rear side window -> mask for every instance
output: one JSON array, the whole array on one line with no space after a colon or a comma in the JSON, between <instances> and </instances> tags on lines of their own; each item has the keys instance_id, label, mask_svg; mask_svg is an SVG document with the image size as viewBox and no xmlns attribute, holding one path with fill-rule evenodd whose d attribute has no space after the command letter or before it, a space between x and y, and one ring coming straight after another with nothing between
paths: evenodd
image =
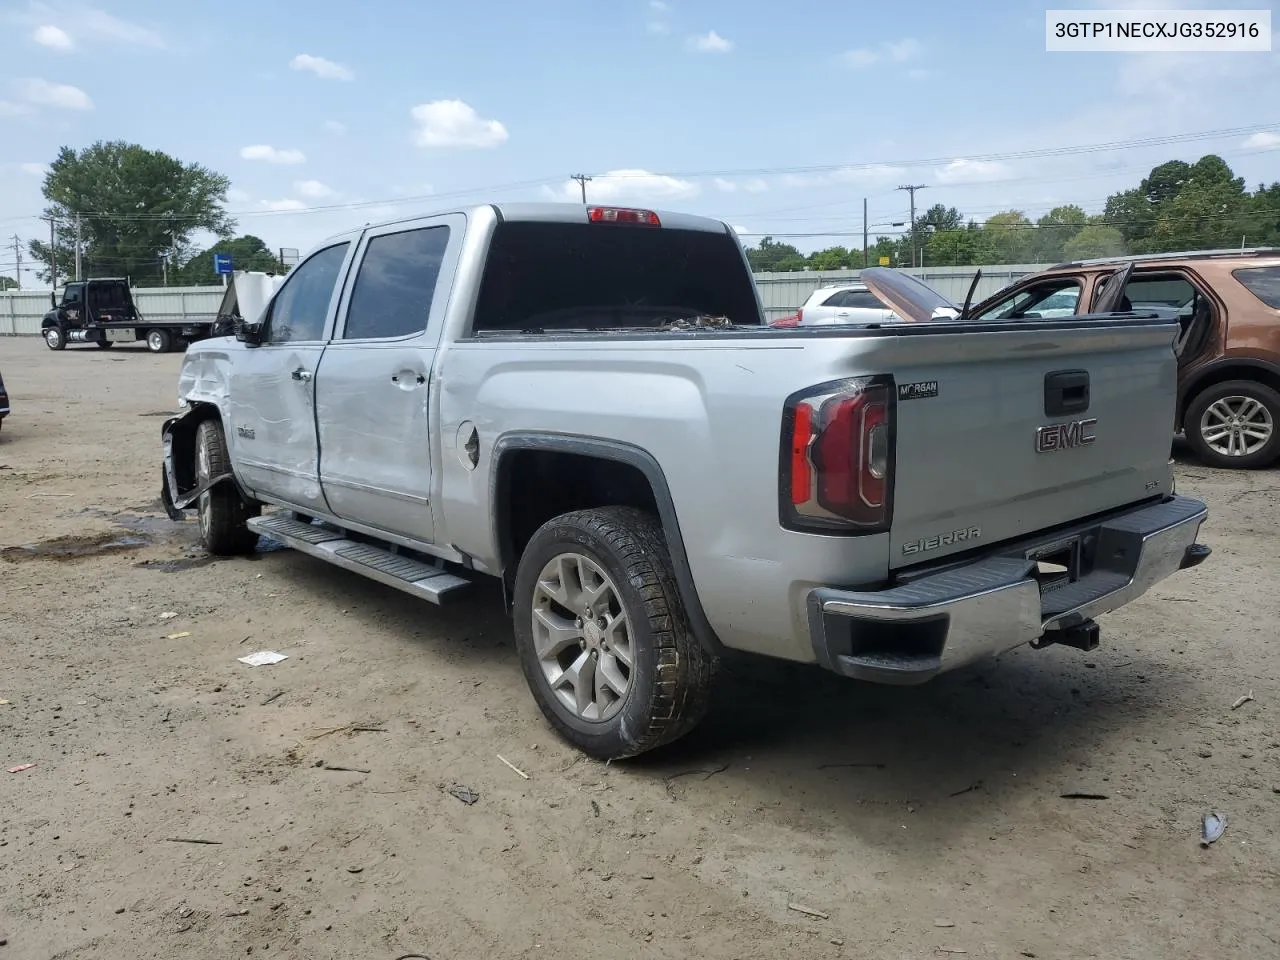
<instances>
[{"instance_id":1,"label":"rear side window","mask_svg":"<svg viewBox=\"0 0 1280 960\"><path fill-rule=\"evenodd\" d=\"M369 243L359 269L348 309L343 339L373 339L405 337L425 331L432 302L449 238L449 227L434 226L373 237Z\"/></svg>"},{"instance_id":2,"label":"rear side window","mask_svg":"<svg viewBox=\"0 0 1280 960\"><path fill-rule=\"evenodd\" d=\"M728 316L735 324L757 326L762 323L753 281L737 239L726 233L616 224L562 223L504 221L495 227L477 301L474 333L656 328L672 320L700 316Z\"/></svg>"},{"instance_id":3,"label":"rear side window","mask_svg":"<svg viewBox=\"0 0 1280 960\"><path fill-rule=\"evenodd\" d=\"M1280 266L1243 268L1233 271L1233 276L1255 296L1265 304L1274 309L1280 309Z\"/></svg>"},{"instance_id":4,"label":"rear side window","mask_svg":"<svg viewBox=\"0 0 1280 960\"><path fill-rule=\"evenodd\" d=\"M848 291L842 305L849 308L870 309L885 309L885 305L873 293L862 291Z\"/></svg>"}]
</instances>

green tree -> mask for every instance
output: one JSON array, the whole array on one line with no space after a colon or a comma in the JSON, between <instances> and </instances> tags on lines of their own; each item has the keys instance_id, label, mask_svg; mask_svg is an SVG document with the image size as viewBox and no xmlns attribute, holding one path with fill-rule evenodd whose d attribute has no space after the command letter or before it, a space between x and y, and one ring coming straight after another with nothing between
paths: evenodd
<instances>
[{"instance_id":1,"label":"green tree","mask_svg":"<svg viewBox=\"0 0 1280 960\"><path fill-rule=\"evenodd\" d=\"M752 270L758 272L766 272L780 270L779 264L789 258L798 258L803 262L803 257L797 248L789 244L777 242L767 236L762 239L757 247L747 249L746 253ZM793 267L789 269L803 269Z\"/></svg>"},{"instance_id":2,"label":"green tree","mask_svg":"<svg viewBox=\"0 0 1280 960\"><path fill-rule=\"evenodd\" d=\"M934 232L928 236L924 256L924 263L930 266L950 266L971 265L981 262L981 256L984 250L982 230L976 223L970 222L967 226L954 228L941 232Z\"/></svg>"},{"instance_id":3,"label":"green tree","mask_svg":"<svg viewBox=\"0 0 1280 960\"><path fill-rule=\"evenodd\" d=\"M1094 258L1120 256L1125 253L1125 245L1123 236L1117 228L1103 224L1088 224L1082 228L1063 245L1062 259L1073 261Z\"/></svg>"},{"instance_id":4,"label":"green tree","mask_svg":"<svg viewBox=\"0 0 1280 960\"><path fill-rule=\"evenodd\" d=\"M994 214L986 220L982 228L982 240L980 244L982 262L997 264L1024 263L1029 262L1034 242L1032 222L1020 211L1008 211Z\"/></svg>"},{"instance_id":5,"label":"green tree","mask_svg":"<svg viewBox=\"0 0 1280 960\"><path fill-rule=\"evenodd\" d=\"M821 271L830 271L850 268L853 261L853 255L851 251L841 246L833 246L820 251L816 251L807 257L807 264L810 269Z\"/></svg>"},{"instance_id":6,"label":"green tree","mask_svg":"<svg viewBox=\"0 0 1280 960\"><path fill-rule=\"evenodd\" d=\"M1259 184L1257 190L1248 198L1244 219L1244 236L1248 246L1273 246L1280 245L1280 181L1267 186Z\"/></svg>"},{"instance_id":7,"label":"green tree","mask_svg":"<svg viewBox=\"0 0 1280 960\"><path fill-rule=\"evenodd\" d=\"M880 266L880 258L888 257L890 266L909 265L909 256L904 260L901 255L901 243L894 238L879 236L868 250L867 264L872 267Z\"/></svg>"},{"instance_id":8,"label":"green tree","mask_svg":"<svg viewBox=\"0 0 1280 960\"><path fill-rule=\"evenodd\" d=\"M1058 262L1063 259L1065 246L1088 222L1088 217L1083 209L1075 205L1067 205L1054 208L1036 221L1036 226L1030 247L1033 262Z\"/></svg>"},{"instance_id":9,"label":"green tree","mask_svg":"<svg viewBox=\"0 0 1280 960\"><path fill-rule=\"evenodd\" d=\"M230 236L235 224L224 210L229 179L198 164L186 164L164 153L121 141L98 142L80 151L63 146L44 179L45 217L53 217L62 224L57 252L58 274L64 278L75 257L70 242L77 214L81 217L83 275L130 275L139 286L160 283L163 257L174 265L190 258L192 235L205 230L219 237ZM40 277L52 281L49 244L33 240L29 247L32 257L46 266Z\"/></svg>"},{"instance_id":10,"label":"green tree","mask_svg":"<svg viewBox=\"0 0 1280 960\"><path fill-rule=\"evenodd\" d=\"M0 275L0 292L7 291L18 287L17 281L10 277L6 276Z\"/></svg>"},{"instance_id":11,"label":"green tree","mask_svg":"<svg viewBox=\"0 0 1280 960\"><path fill-rule=\"evenodd\" d=\"M808 266L808 261L798 252L794 254L786 256L775 265L772 269L778 272L795 272L804 271Z\"/></svg>"},{"instance_id":12,"label":"green tree","mask_svg":"<svg viewBox=\"0 0 1280 960\"><path fill-rule=\"evenodd\" d=\"M212 284L220 281L214 270L213 258L215 253L231 255L233 269L281 274L287 272L274 252L269 249L261 239L253 235L245 235L240 237L224 240L197 254L178 269L172 282L191 285Z\"/></svg>"}]
</instances>

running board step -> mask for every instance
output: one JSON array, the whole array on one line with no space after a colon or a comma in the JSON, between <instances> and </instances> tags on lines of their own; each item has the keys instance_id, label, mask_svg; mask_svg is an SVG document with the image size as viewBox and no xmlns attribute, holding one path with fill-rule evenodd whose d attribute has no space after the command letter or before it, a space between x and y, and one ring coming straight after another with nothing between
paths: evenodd
<instances>
[{"instance_id":1,"label":"running board step","mask_svg":"<svg viewBox=\"0 0 1280 960\"><path fill-rule=\"evenodd\" d=\"M262 536L281 542L286 546L434 603L441 604L447 596L469 585L470 581L425 562L399 555L389 550L348 539L340 532L321 526L303 523L288 517L272 515L250 518L247 522L249 529Z\"/></svg>"}]
</instances>

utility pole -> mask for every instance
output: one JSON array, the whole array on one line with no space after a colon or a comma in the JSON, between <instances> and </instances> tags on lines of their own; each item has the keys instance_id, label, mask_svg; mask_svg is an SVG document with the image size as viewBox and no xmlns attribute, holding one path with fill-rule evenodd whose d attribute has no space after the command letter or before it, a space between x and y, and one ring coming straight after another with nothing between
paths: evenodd
<instances>
[{"instance_id":1,"label":"utility pole","mask_svg":"<svg viewBox=\"0 0 1280 960\"><path fill-rule=\"evenodd\" d=\"M867 200L864 196L863 205L863 238L864 260L864 268L869 266L868 230Z\"/></svg>"},{"instance_id":2,"label":"utility pole","mask_svg":"<svg viewBox=\"0 0 1280 960\"><path fill-rule=\"evenodd\" d=\"M75 261L75 277L76 281L81 280L81 216L77 212L76 217Z\"/></svg>"},{"instance_id":3,"label":"utility pole","mask_svg":"<svg viewBox=\"0 0 1280 960\"><path fill-rule=\"evenodd\" d=\"M51 215L50 217L42 218L48 221L50 228L50 248L49 246L51 261L51 281L52 287L56 289L57 285L56 237L55 220Z\"/></svg>"},{"instance_id":4,"label":"utility pole","mask_svg":"<svg viewBox=\"0 0 1280 960\"><path fill-rule=\"evenodd\" d=\"M582 203L586 204L586 183L592 180L593 178L584 174L576 174L571 176L571 179L579 182L581 190Z\"/></svg>"},{"instance_id":5,"label":"utility pole","mask_svg":"<svg viewBox=\"0 0 1280 960\"><path fill-rule=\"evenodd\" d=\"M916 224L915 209L915 191L919 189L924 189L928 185L905 185L895 188L899 190L905 190L909 192L910 196L911 245L912 255L912 266L916 267L916 241L915 228Z\"/></svg>"},{"instance_id":6,"label":"utility pole","mask_svg":"<svg viewBox=\"0 0 1280 960\"><path fill-rule=\"evenodd\" d=\"M22 269L21 242L19 237L16 233L12 238L16 264L15 277L18 291L22 290Z\"/></svg>"}]
</instances>

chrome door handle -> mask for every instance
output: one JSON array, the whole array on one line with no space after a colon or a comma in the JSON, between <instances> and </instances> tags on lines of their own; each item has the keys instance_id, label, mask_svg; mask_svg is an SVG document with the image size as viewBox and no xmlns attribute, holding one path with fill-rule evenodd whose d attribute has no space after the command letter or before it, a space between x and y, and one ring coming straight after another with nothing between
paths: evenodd
<instances>
[{"instance_id":1,"label":"chrome door handle","mask_svg":"<svg viewBox=\"0 0 1280 960\"><path fill-rule=\"evenodd\" d=\"M299 381L309 381L313 378L311 372L302 367L300 367L292 371L292 379Z\"/></svg>"}]
</instances>

